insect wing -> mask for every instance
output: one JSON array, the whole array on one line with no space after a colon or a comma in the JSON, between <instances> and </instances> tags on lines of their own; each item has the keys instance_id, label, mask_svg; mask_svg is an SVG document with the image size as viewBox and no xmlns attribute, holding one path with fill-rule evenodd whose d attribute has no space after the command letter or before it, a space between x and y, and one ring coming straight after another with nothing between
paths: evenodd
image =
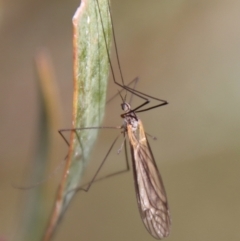
<instances>
[{"instance_id":1,"label":"insect wing","mask_svg":"<svg viewBox=\"0 0 240 241\"><path fill-rule=\"evenodd\" d=\"M169 235L170 226L171 222L170 217L166 194L162 179L158 170L151 150L141 122L142 121L138 120L139 123L137 132L132 130L132 126L128 124L128 133L132 158L133 165L133 169L135 185L137 200L140 213L144 224L147 229L152 236L157 239L161 239Z\"/></svg>"}]
</instances>

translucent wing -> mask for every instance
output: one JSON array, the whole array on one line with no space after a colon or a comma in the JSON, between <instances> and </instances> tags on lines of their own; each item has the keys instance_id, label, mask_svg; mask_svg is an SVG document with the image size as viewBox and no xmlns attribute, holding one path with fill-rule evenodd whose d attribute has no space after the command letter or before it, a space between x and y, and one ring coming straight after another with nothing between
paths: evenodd
<instances>
[{"instance_id":1,"label":"translucent wing","mask_svg":"<svg viewBox=\"0 0 240 241\"><path fill-rule=\"evenodd\" d=\"M163 183L162 179L158 170L151 150L143 128L142 124L140 120L138 120L138 130L134 132L131 125L127 125L128 131L129 140L130 142L132 159L136 193L139 210L144 224L148 231L153 237L157 239L161 239L169 235L171 221L170 216L165 189Z\"/></svg>"}]
</instances>

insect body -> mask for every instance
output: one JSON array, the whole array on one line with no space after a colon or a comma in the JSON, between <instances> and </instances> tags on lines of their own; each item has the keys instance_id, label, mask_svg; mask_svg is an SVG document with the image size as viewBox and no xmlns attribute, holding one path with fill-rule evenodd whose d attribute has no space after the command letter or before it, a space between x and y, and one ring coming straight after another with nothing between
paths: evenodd
<instances>
[{"instance_id":1,"label":"insect body","mask_svg":"<svg viewBox=\"0 0 240 241\"><path fill-rule=\"evenodd\" d=\"M153 237L157 239L161 239L169 235L169 231L171 222L170 217L166 194L162 179L159 172L156 164L146 135L141 121L133 111L128 103L124 102L122 105L122 109L127 113L121 115L124 120L123 127L127 133L129 139L132 161L134 178L136 194L139 210L144 224L148 231Z\"/></svg>"}]
</instances>

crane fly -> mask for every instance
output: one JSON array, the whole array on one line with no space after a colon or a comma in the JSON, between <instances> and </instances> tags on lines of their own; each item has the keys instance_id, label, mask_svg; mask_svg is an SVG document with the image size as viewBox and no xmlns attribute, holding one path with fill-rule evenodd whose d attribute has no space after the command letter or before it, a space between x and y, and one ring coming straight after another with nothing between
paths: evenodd
<instances>
[{"instance_id":1,"label":"crane fly","mask_svg":"<svg viewBox=\"0 0 240 241\"><path fill-rule=\"evenodd\" d=\"M128 135L131 153L133 170L135 187L136 195L140 214L143 222L145 226L148 231L153 237L157 239L161 239L169 235L169 231L171 222L166 194L162 179L159 172L153 155L146 135L141 120L136 116L135 112L131 112L131 108L129 104L125 102L121 104L123 111L126 113L120 116L124 118L124 122L123 126L124 130Z\"/></svg>"},{"instance_id":2,"label":"crane fly","mask_svg":"<svg viewBox=\"0 0 240 241\"><path fill-rule=\"evenodd\" d=\"M121 116L123 119L123 124L122 126L124 134L127 133L129 141L132 160L133 171L136 195L139 210L143 223L150 234L157 239L161 239L169 235L171 222L170 214L167 200L167 196L161 176L159 172L145 132L141 120L137 117L136 113L147 111L161 106L168 105L167 101L151 96L136 90L125 85L121 68L119 58L114 29L113 26L113 21L110 6L109 7L110 18L112 22L112 27L113 37L118 67L120 73L122 84L116 81L110 58L109 52L107 51L110 67L114 83L127 91L124 100L120 93L122 101L121 107L124 112ZM126 98L127 92L129 92L145 101L143 103L132 110L130 104L126 102ZM159 104L144 109L142 108L151 102L148 98L159 101ZM102 21L98 0L96 0L101 20Z\"/></svg>"},{"instance_id":3,"label":"crane fly","mask_svg":"<svg viewBox=\"0 0 240 241\"><path fill-rule=\"evenodd\" d=\"M138 118L137 113L146 111L169 104L167 101L154 97L139 91L134 88L130 88L129 85L125 85L119 59L114 30L110 5L108 2L108 6L110 17L113 35L114 48L117 60L118 69L121 77L121 82L117 82L114 74L113 67L108 50L107 42L104 30L103 31L108 59L109 64L114 83L123 89L119 93L122 100L121 107L124 113L120 115L123 119L123 124L119 127L88 127L60 130L59 132L66 142L67 142L62 133L64 131L75 131L75 132L88 129L121 129L124 137L124 144L126 157L128 160L126 146L126 135L128 136L132 161L134 181L137 200L139 210L143 223L150 234L157 239L161 239L169 235L171 222L170 214L167 199L166 193L162 179L157 167L154 157L152 152L141 120ZM101 179L96 179L97 176L119 136L114 141L94 176L86 188L79 188L78 190L88 191L93 182ZM138 97L143 100L143 103L132 109L130 105L126 100L127 94L128 92ZM99 13L102 26L103 24L100 8L98 0L94 0ZM145 107L150 103L149 99L161 102L149 107ZM126 92L124 99L121 94L121 93L124 89ZM137 82L137 78L129 83ZM106 176L108 177L123 171Z\"/></svg>"}]
</instances>

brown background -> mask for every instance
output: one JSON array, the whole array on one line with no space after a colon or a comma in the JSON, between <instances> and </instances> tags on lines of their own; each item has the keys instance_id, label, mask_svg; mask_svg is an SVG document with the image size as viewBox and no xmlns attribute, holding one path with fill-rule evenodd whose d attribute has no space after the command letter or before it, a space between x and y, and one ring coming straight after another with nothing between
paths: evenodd
<instances>
[{"instance_id":1,"label":"brown background","mask_svg":"<svg viewBox=\"0 0 240 241\"><path fill-rule=\"evenodd\" d=\"M239 240L240 206L240 148L240 113L239 109L240 73L240 2L236 0L161 0L142 1L144 0L112 1L114 24L126 83L138 76L142 79L137 89L170 101L168 106L141 115L148 133L158 136L157 142L150 141L167 190L173 222L171 234L168 240L188 241L219 240ZM0 136L0 237L4 237L8 240L17 240L20 227L19 218L24 199L28 194L12 188L11 183L21 183L23 174L33 152L38 109L36 85L33 69L33 57L39 47L47 47L51 53L60 90L63 120L62 127L71 127L72 85L72 33L71 18L80 1L56 1L4 0L0 6ZM94 185L88 194L77 195L58 230L54 240L153 240L143 227L137 209L131 172ZM112 125L121 125L119 99L109 106L105 116ZM101 141L97 147L92 159L103 157L112 138L101 133ZM56 166L68 150L60 139L60 146L56 151ZM56 186L61 176L61 172L44 185ZM114 160L119 143L110 157L110 167L120 162ZM114 92L110 86L109 96ZM123 154L116 159L124 159Z\"/></svg>"}]
</instances>

